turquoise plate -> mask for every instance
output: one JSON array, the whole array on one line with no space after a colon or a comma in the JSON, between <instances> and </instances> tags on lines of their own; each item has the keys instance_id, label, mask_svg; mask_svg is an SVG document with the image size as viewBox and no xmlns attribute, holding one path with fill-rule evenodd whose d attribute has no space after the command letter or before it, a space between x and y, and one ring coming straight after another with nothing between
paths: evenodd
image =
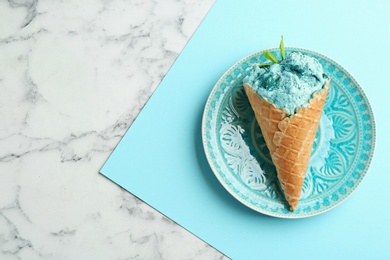
<instances>
[{"instance_id":1,"label":"turquoise plate","mask_svg":"<svg viewBox=\"0 0 390 260\"><path fill-rule=\"evenodd\" d=\"M304 49L296 48L286 48L286 53L293 51L298 51L317 58L322 65L326 74L331 77L331 84L315 141L299 204L295 212L290 212L279 185L274 167L264 140L242 86L242 80L248 70L253 64L267 62L261 55L262 51L250 55L239 61L226 71L214 87L209 97L204 110L202 126L202 137L206 156L213 172L225 189L234 197L242 203L254 210L267 215L284 218L300 218L314 216L332 209L348 198L361 182L367 171L373 155L375 143L375 128L374 117L368 101L363 91L355 79L341 66L334 61L321 54ZM280 52L276 49L269 49L273 54L278 57Z\"/></svg>"}]
</instances>

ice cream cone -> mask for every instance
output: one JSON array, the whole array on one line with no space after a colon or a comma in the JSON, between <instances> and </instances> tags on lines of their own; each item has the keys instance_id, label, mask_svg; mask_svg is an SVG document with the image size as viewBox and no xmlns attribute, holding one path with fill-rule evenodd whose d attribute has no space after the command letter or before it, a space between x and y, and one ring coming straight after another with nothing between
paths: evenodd
<instances>
[{"instance_id":1,"label":"ice cream cone","mask_svg":"<svg viewBox=\"0 0 390 260\"><path fill-rule=\"evenodd\" d=\"M278 108L256 93L248 83L244 84L244 88L256 117L258 123L270 152L272 160L276 168L277 174L279 180L286 199L290 206L290 210L294 211L298 204L304 180L308 166L315 137L322 113L327 94L329 89L330 82L328 79L325 86L320 90L315 93L309 102L308 107L301 107L293 115L289 116L287 111Z\"/></svg>"}]
</instances>

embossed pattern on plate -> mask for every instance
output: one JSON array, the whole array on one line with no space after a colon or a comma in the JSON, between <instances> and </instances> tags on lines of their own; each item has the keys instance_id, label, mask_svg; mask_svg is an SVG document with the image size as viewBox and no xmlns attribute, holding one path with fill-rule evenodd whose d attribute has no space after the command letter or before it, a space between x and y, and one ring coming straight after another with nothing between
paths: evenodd
<instances>
[{"instance_id":1,"label":"embossed pattern on plate","mask_svg":"<svg viewBox=\"0 0 390 260\"><path fill-rule=\"evenodd\" d=\"M313 216L329 210L343 202L358 186L366 174L373 155L375 143L375 128L374 117L368 101L363 91L355 79L341 66L334 61L321 54L301 48L286 48L286 53L293 51L298 51L317 58L323 66L325 72L331 79L331 85L313 148L310 161L299 204L295 212L290 212L279 185L269 152L257 123L242 86L242 80L248 70L253 64L266 62L260 51L246 57L235 64L222 76L214 87L207 101L203 115L202 132L203 143L207 159L216 177L230 194L242 203L256 211L272 216L286 218L300 218ZM269 49L275 56L279 56L278 49Z\"/></svg>"}]
</instances>

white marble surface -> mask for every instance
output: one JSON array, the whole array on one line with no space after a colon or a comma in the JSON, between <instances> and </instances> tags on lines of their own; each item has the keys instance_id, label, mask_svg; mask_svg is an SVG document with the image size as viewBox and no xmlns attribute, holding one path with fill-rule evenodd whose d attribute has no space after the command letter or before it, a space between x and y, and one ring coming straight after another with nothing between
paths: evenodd
<instances>
[{"instance_id":1,"label":"white marble surface","mask_svg":"<svg viewBox=\"0 0 390 260\"><path fill-rule=\"evenodd\" d=\"M10 0L0 2L0 259L227 259L223 255L99 174L99 170L163 77L212 5L214 0L197 1L193 0L146 0L112 1L104 0L74 1Z\"/></svg>"}]
</instances>

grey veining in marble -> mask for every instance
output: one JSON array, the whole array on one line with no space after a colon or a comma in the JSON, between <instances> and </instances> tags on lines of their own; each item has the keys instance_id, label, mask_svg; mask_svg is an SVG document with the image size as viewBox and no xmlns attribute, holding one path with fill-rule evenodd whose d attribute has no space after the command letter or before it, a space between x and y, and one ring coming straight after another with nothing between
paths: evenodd
<instances>
[{"instance_id":1,"label":"grey veining in marble","mask_svg":"<svg viewBox=\"0 0 390 260\"><path fill-rule=\"evenodd\" d=\"M177 1L173 0L161 1L153 0L107 1L103 0L75 1L10 0L0 2L0 259L226 259L223 255L141 201L100 175L99 170L177 57L213 3L213 0L198 1L190 0Z\"/></svg>"}]
</instances>

